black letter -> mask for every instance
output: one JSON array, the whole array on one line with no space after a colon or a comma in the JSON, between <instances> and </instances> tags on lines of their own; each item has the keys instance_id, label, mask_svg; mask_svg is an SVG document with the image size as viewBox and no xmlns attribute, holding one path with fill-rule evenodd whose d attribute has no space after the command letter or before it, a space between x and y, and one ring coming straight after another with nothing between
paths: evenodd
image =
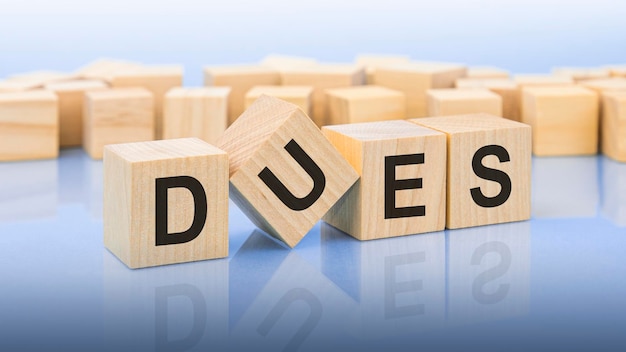
<instances>
[{"instance_id":1,"label":"black letter","mask_svg":"<svg viewBox=\"0 0 626 352\"><path fill-rule=\"evenodd\" d=\"M313 188L309 194L302 198L295 197L274 174L273 172L266 167L257 175L273 192L286 206L293 210L298 211L306 209L315 203L324 191L326 181L325 176L320 168L298 144L295 140L291 139L284 148L298 163L309 175L312 179L314 183Z\"/></svg>"},{"instance_id":2,"label":"black letter","mask_svg":"<svg viewBox=\"0 0 626 352\"><path fill-rule=\"evenodd\" d=\"M511 263L511 252L509 248L505 243L496 241L485 243L477 248L473 254L471 261L471 265L480 265L482 259L487 253L494 252L499 254L501 259L500 263L496 266L484 272L477 276L472 286L472 293L475 300L482 304L494 304L502 300L507 296L510 286L509 284L500 284L496 292L489 294L484 293L482 289L484 285L506 274L510 267Z\"/></svg>"},{"instance_id":3,"label":"black letter","mask_svg":"<svg viewBox=\"0 0 626 352\"><path fill-rule=\"evenodd\" d=\"M511 181L508 175L503 171L486 167L482 163L482 159L488 155L496 155L500 162L509 162L510 158L508 152L504 147L497 145L488 145L480 148L474 155L472 162L472 167L475 174L479 177L488 180L495 181L501 185L501 190L499 194L493 197L487 197L482 194L479 187L473 188L470 191L473 199L475 203L482 207L488 208L500 206L507 201L511 193Z\"/></svg>"},{"instance_id":4,"label":"black letter","mask_svg":"<svg viewBox=\"0 0 626 352\"><path fill-rule=\"evenodd\" d=\"M425 216L425 206L414 206L398 208L395 206L396 196L395 191L399 190L414 189L422 188L422 178L396 180L396 166L401 165L424 164L424 153L414 154L388 156L385 157L385 219L396 218L420 216Z\"/></svg>"},{"instance_id":5,"label":"black letter","mask_svg":"<svg viewBox=\"0 0 626 352\"><path fill-rule=\"evenodd\" d=\"M156 178L156 223L155 227L156 237L156 246L164 245L177 244L188 242L196 238L202 230L206 221L207 211L207 200L204 188L198 180L189 176L179 176L175 177ZM182 232L170 234L167 233L168 227L168 189L182 187L187 189L191 192L194 199L194 218L191 227L187 230Z\"/></svg>"},{"instance_id":6,"label":"black letter","mask_svg":"<svg viewBox=\"0 0 626 352\"><path fill-rule=\"evenodd\" d=\"M206 311L206 302L200 290L193 285L185 284L166 286L155 288L155 339L157 351L185 351L190 349L196 345L202 337L205 329L207 320ZM188 335L181 339L169 341L168 336L168 299L175 296L183 296L189 298L193 307L193 324L192 329Z\"/></svg>"},{"instance_id":7,"label":"black letter","mask_svg":"<svg viewBox=\"0 0 626 352\"><path fill-rule=\"evenodd\" d=\"M405 265L425 262L425 252L417 252L407 254L390 256L385 258L385 319L406 317L425 314L425 308L424 304L407 305L399 307L397 306L396 297L399 293L415 292L423 290L423 280L417 280L407 281L401 282L397 282L396 277L396 268L401 265Z\"/></svg>"}]
</instances>

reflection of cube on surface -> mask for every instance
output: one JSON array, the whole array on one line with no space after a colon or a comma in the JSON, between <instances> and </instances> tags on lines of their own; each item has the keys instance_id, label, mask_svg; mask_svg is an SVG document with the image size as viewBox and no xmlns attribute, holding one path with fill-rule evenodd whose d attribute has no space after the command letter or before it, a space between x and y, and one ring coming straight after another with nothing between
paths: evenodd
<instances>
[{"instance_id":1,"label":"reflection of cube on surface","mask_svg":"<svg viewBox=\"0 0 626 352\"><path fill-rule=\"evenodd\" d=\"M406 101L405 94L401 92L384 87L378 86L369 85L365 86L360 86L330 89L326 90L328 121L331 124L340 124L402 119L406 118L406 111L405 107Z\"/></svg>"},{"instance_id":2,"label":"reflection of cube on surface","mask_svg":"<svg viewBox=\"0 0 626 352\"><path fill-rule=\"evenodd\" d=\"M602 125L602 152L609 157L617 161L626 162L626 91L608 91L603 93L602 102L603 100Z\"/></svg>"},{"instance_id":3,"label":"reflection of cube on surface","mask_svg":"<svg viewBox=\"0 0 626 352\"><path fill-rule=\"evenodd\" d=\"M104 163L104 245L130 268L136 268L225 257L228 253L228 157L225 152L199 139L188 138L168 140L110 145L105 148Z\"/></svg>"},{"instance_id":4,"label":"reflection of cube on surface","mask_svg":"<svg viewBox=\"0 0 626 352\"><path fill-rule=\"evenodd\" d=\"M186 88L178 87L170 90L165 96L163 118L163 133L162 135L164 139L195 137L202 139L210 143L216 143L219 138L226 128L228 119L227 111L228 107L228 99L230 92L230 88L226 87L216 87Z\"/></svg>"},{"instance_id":5,"label":"reflection of cube on surface","mask_svg":"<svg viewBox=\"0 0 626 352\"><path fill-rule=\"evenodd\" d=\"M83 137L83 146L86 152L94 159L102 159L104 146L109 144L125 143L154 140L154 100L151 92L143 88L116 88L107 90L85 92L84 106Z\"/></svg>"},{"instance_id":6,"label":"reflection of cube on surface","mask_svg":"<svg viewBox=\"0 0 626 352\"><path fill-rule=\"evenodd\" d=\"M502 116L502 98L496 94L487 89L431 89L427 91L428 103L428 116L437 116L456 115L478 113L486 113L498 116Z\"/></svg>"},{"instance_id":7,"label":"reflection of cube on surface","mask_svg":"<svg viewBox=\"0 0 626 352\"><path fill-rule=\"evenodd\" d=\"M0 161L6 161L53 158L58 156L59 144L58 99L54 93L46 91L29 91L25 92L0 93Z\"/></svg>"},{"instance_id":8,"label":"reflection of cube on surface","mask_svg":"<svg viewBox=\"0 0 626 352\"><path fill-rule=\"evenodd\" d=\"M533 154L540 156L573 155L587 155L596 154L598 149L598 142L599 104L597 94L590 90L577 86L557 86L555 87L528 87L523 90L522 102L523 106L522 122L529 124L533 127Z\"/></svg>"},{"instance_id":9,"label":"reflection of cube on surface","mask_svg":"<svg viewBox=\"0 0 626 352\"><path fill-rule=\"evenodd\" d=\"M311 113L313 86L255 86L248 91L245 96L245 107L246 109L257 99L262 95L272 96L296 105L301 109L310 117Z\"/></svg>"}]
</instances>

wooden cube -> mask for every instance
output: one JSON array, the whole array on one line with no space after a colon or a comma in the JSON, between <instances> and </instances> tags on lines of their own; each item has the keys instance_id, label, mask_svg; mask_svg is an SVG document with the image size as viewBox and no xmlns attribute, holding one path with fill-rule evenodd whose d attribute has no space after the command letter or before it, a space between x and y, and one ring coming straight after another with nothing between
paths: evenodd
<instances>
[{"instance_id":1,"label":"wooden cube","mask_svg":"<svg viewBox=\"0 0 626 352\"><path fill-rule=\"evenodd\" d=\"M477 113L486 113L498 116L502 116L502 98L498 95L486 89L431 89L427 91L428 103L428 116L435 116L458 115Z\"/></svg>"},{"instance_id":2,"label":"wooden cube","mask_svg":"<svg viewBox=\"0 0 626 352\"><path fill-rule=\"evenodd\" d=\"M322 132L356 170L361 178L326 215L324 221L360 240L367 240L443 230L445 225L446 153L446 134L401 120L392 121L361 123L322 127Z\"/></svg>"},{"instance_id":3,"label":"wooden cube","mask_svg":"<svg viewBox=\"0 0 626 352\"><path fill-rule=\"evenodd\" d=\"M313 65L317 64L317 60L313 58L296 56L276 54L271 54L264 57L261 61L260 65L266 66L279 71L290 68L296 68L300 67Z\"/></svg>"},{"instance_id":4,"label":"wooden cube","mask_svg":"<svg viewBox=\"0 0 626 352\"><path fill-rule=\"evenodd\" d=\"M626 78L618 77L613 78L597 79L590 80L586 80L579 83L582 86L593 90L597 93L600 94L605 91L626 90Z\"/></svg>"},{"instance_id":5,"label":"wooden cube","mask_svg":"<svg viewBox=\"0 0 626 352\"><path fill-rule=\"evenodd\" d=\"M218 143L219 147L229 153L230 161L230 190L233 200L239 207L258 227L293 248L315 224L348 189L359 178L355 171L328 141L310 119L296 105L268 96L260 96L225 133Z\"/></svg>"},{"instance_id":6,"label":"wooden cube","mask_svg":"<svg viewBox=\"0 0 626 352\"><path fill-rule=\"evenodd\" d=\"M0 93L0 161L9 161L54 158L58 157L59 147L58 100L55 94L51 92L41 90L36 91L5 93Z\"/></svg>"},{"instance_id":7,"label":"wooden cube","mask_svg":"<svg viewBox=\"0 0 626 352\"><path fill-rule=\"evenodd\" d=\"M602 130L602 153L617 161L626 162L626 91L608 91L603 93L602 99L603 103Z\"/></svg>"},{"instance_id":8,"label":"wooden cube","mask_svg":"<svg viewBox=\"0 0 626 352\"><path fill-rule=\"evenodd\" d=\"M486 66L470 66L467 71L467 78L478 79L505 79L509 78L510 74L507 70L496 67Z\"/></svg>"},{"instance_id":9,"label":"wooden cube","mask_svg":"<svg viewBox=\"0 0 626 352\"><path fill-rule=\"evenodd\" d=\"M83 136L83 109L84 93L87 91L108 89L108 85L102 81L96 80L76 80L74 81L69 81L45 84L44 88L53 92L57 95L59 102L59 111L60 147L65 147L82 146Z\"/></svg>"},{"instance_id":10,"label":"wooden cube","mask_svg":"<svg viewBox=\"0 0 626 352\"><path fill-rule=\"evenodd\" d=\"M410 62L412 63L392 65L380 67L376 70L375 76L376 84L404 92L407 100L406 110L407 117L411 118L427 116L427 101L426 90L436 88L452 88L456 79L461 78L466 76L466 67L458 64L417 62Z\"/></svg>"},{"instance_id":11,"label":"wooden cube","mask_svg":"<svg viewBox=\"0 0 626 352\"><path fill-rule=\"evenodd\" d=\"M245 96L245 107L246 109L257 99L262 95L272 96L296 105L301 109L309 116L311 116L312 110L312 100L313 86L255 86L248 91Z\"/></svg>"},{"instance_id":12,"label":"wooden cube","mask_svg":"<svg viewBox=\"0 0 626 352\"><path fill-rule=\"evenodd\" d=\"M172 88L182 86L183 80L183 66L175 65L170 66L146 66L138 68L121 70L113 74L111 83L112 87L142 87L152 92L154 99L155 129L155 134L154 139L162 139L163 119L163 103L165 94Z\"/></svg>"},{"instance_id":13,"label":"wooden cube","mask_svg":"<svg viewBox=\"0 0 626 352\"><path fill-rule=\"evenodd\" d=\"M280 85L280 76L277 70L268 66L256 65L228 65L226 66L208 66L204 68L204 82L205 86L227 86L231 88L231 92L229 96L228 117L228 125L231 125L244 111L245 94L253 87L259 85Z\"/></svg>"},{"instance_id":14,"label":"wooden cube","mask_svg":"<svg viewBox=\"0 0 626 352\"><path fill-rule=\"evenodd\" d=\"M365 84L365 72L363 68L355 65L339 64L317 64L319 65L288 69L281 72L282 82L283 85L308 85L314 88L312 99L313 104L311 117L318 126L322 126L330 124L326 113L327 106L325 90L330 88L345 87Z\"/></svg>"},{"instance_id":15,"label":"wooden cube","mask_svg":"<svg viewBox=\"0 0 626 352\"><path fill-rule=\"evenodd\" d=\"M207 143L194 138L109 145L104 150L104 245L130 268L136 268L226 257L228 252L228 157L226 153Z\"/></svg>"},{"instance_id":16,"label":"wooden cube","mask_svg":"<svg viewBox=\"0 0 626 352\"><path fill-rule=\"evenodd\" d=\"M509 79L478 79L462 78L456 80L455 84L458 89L488 89L501 97L502 101L502 116L515 121L520 121L520 100L517 83Z\"/></svg>"},{"instance_id":17,"label":"wooden cube","mask_svg":"<svg viewBox=\"0 0 626 352\"><path fill-rule=\"evenodd\" d=\"M355 59L355 63L360 66L364 66L366 70L366 84L372 85L376 84L375 77L375 72L378 67L398 64L402 64L410 62L410 57L403 55L388 55L366 54L359 54Z\"/></svg>"},{"instance_id":18,"label":"wooden cube","mask_svg":"<svg viewBox=\"0 0 626 352\"><path fill-rule=\"evenodd\" d=\"M573 155L589 155L596 154L598 150L598 142L599 106L597 94L590 90L578 86L528 87L523 90L522 109L522 121L533 126L533 154L540 156Z\"/></svg>"},{"instance_id":19,"label":"wooden cube","mask_svg":"<svg viewBox=\"0 0 626 352\"><path fill-rule=\"evenodd\" d=\"M92 159L101 159L103 155L103 149L105 145L123 143L149 141L154 139L154 99L151 92L143 88L117 88L108 90L90 91L85 93L83 129L83 147Z\"/></svg>"},{"instance_id":20,"label":"wooden cube","mask_svg":"<svg viewBox=\"0 0 626 352\"><path fill-rule=\"evenodd\" d=\"M228 99L231 89L226 87L183 88L178 87L170 90L165 96L163 118L163 139L168 139L190 137L196 137L210 143L216 143L226 129L228 120Z\"/></svg>"},{"instance_id":21,"label":"wooden cube","mask_svg":"<svg viewBox=\"0 0 626 352\"><path fill-rule=\"evenodd\" d=\"M327 122L332 125L337 124L403 119L406 119L406 102L405 93L380 86L368 85L366 86L360 86L330 89L326 90L327 108Z\"/></svg>"},{"instance_id":22,"label":"wooden cube","mask_svg":"<svg viewBox=\"0 0 626 352\"><path fill-rule=\"evenodd\" d=\"M586 80L595 79L602 79L611 77L610 70L606 68L600 68L578 67L557 67L552 69L552 73L557 76L562 76L570 78L576 82L582 82Z\"/></svg>"},{"instance_id":23,"label":"wooden cube","mask_svg":"<svg viewBox=\"0 0 626 352\"><path fill-rule=\"evenodd\" d=\"M474 114L414 119L410 121L426 127L441 131L447 134L447 204L446 227L450 229L524 220L529 219L530 215L531 142L531 129L528 125L487 114Z\"/></svg>"}]
</instances>

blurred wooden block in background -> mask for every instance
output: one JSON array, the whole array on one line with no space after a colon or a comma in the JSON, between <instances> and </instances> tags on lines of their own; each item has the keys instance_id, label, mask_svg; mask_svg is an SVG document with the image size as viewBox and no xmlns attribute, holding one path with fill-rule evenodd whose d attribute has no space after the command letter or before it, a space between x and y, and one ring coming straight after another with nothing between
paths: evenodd
<instances>
[{"instance_id":1,"label":"blurred wooden block in background","mask_svg":"<svg viewBox=\"0 0 626 352\"><path fill-rule=\"evenodd\" d=\"M626 77L626 64L623 64L619 65L611 65L605 67L610 70L609 71L612 77Z\"/></svg>"},{"instance_id":2,"label":"blurred wooden block in background","mask_svg":"<svg viewBox=\"0 0 626 352\"><path fill-rule=\"evenodd\" d=\"M58 99L54 93L41 90L24 92L0 93L0 161L12 161L36 159L57 158L59 149Z\"/></svg>"},{"instance_id":3,"label":"blurred wooden block in background","mask_svg":"<svg viewBox=\"0 0 626 352\"><path fill-rule=\"evenodd\" d=\"M230 125L243 113L245 104L245 94L253 87L259 85L281 85L279 72L275 69L267 66L257 65L227 65L223 66L210 66L204 67L204 86L226 86L232 88L229 96L228 117L228 125Z\"/></svg>"},{"instance_id":4,"label":"blurred wooden block in background","mask_svg":"<svg viewBox=\"0 0 626 352\"><path fill-rule=\"evenodd\" d=\"M121 71L126 71L144 67L141 63L123 60L106 58L102 58L91 62L81 67L75 71L75 75L79 78L93 80L101 80L107 83L111 83L115 74Z\"/></svg>"},{"instance_id":5,"label":"blurred wooden block in background","mask_svg":"<svg viewBox=\"0 0 626 352\"><path fill-rule=\"evenodd\" d=\"M83 110L84 93L88 91L108 89L108 85L102 81L96 80L76 80L72 81L66 81L46 84L44 88L55 93L59 101L59 123L60 137L59 141L60 147L65 147L82 146L83 136Z\"/></svg>"},{"instance_id":6,"label":"blurred wooden block in background","mask_svg":"<svg viewBox=\"0 0 626 352\"><path fill-rule=\"evenodd\" d=\"M104 244L109 250L130 268L137 268L226 257L228 253L228 157L226 153L207 143L194 138L110 145L104 149L104 206L103 210Z\"/></svg>"},{"instance_id":7,"label":"blurred wooden block in background","mask_svg":"<svg viewBox=\"0 0 626 352\"><path fill-rule=\"evenodd\" d=\"M591 90L578 86L556 86L554 87L528 87L523 89L522 106L522 122L532 125L533 131L533 154L540 156L573 155L592 155L598 152L599 101L597 94Z\"/></svg>"},{"instance_id":8,"label":"blurred wooden block in background","mask_svg":"<svg viewBox=\"0 0 626 352\"><path fill-rule=\"evenodd\" d=\"M89 156L94 159L102 159L104 146L110 144L150 141L154 139L154 101L153 94L145 88L116 88L106 90L90 91L85 93L83 120L83 147Z\"/></svg>"},{"instance_id":9,"label":"blurred wooden block in background","mask_svg":"<svg viewBox=\"0 0 626 352\"><path fill-rule=\"evenodd\" d=\"M248 217L260 228L270 235L292 247L296 245L316 223L354 183L358 178L356 172L328 141L305 113L295 105L273 97L261 96L226 131L217 145L229 154L230 166L230 197Z\"/></svg>"},{"instance_id":10,"label":"blurred wooden block in background","mask_svg":"<svg viewBox=\"0 0 626 352\"><path fill-rule=\"evenodd\" d=\"M163 122L163 139L167 139L191 137L196 137L212 144L216 143L226 129L228 120L228 99L231 89L227 87L214 87L188 88L176 87L166 93L164 101Z\"/></svg>"},{"instance_id":11,"label":"blurred wooden block in background","mask_svg":"<svg viewBox=\"0 0 626 352\"><path fill-rule=\"evenodd\" d=\"M603 107L602 120L602 152L609 157L617 161L626 162L626 91L607 91L602 94Z\"/></svg>"},{"instance_id":12,"label":"blurred wooden block in background","mask_svg":"<svg viewBox=\"0 0 626 352\"><path fill-rule=\"evenodd\" d=\"M487 89L431 89L427 91L428 103L428 116L435 116L458 115L478 113L485 113L498 116L502 116L502 98L496 94Z\"/></svg>"},{"instance_id":13,"label":"blurred wooden block in background","mask_svg":"<svg viewBox=\"0 0 626 352\"><path fill-rule=\"evenodd\" d=\"M520 100L517 83L510 79L479 79L461 78L456 80L455 86L460 89L488 89L501 97L502 101L502 116L515 121L520 121Z\"/></svg>"},{"instance_id":14,"label":"blurred wooden block in background","mask_svg":"<svg viewBox=\"0 0 626 352\"><path fill-rule=\"evenodd\" d=\"M506 70L501 68L488 66L469 66L467 72L467 78L478 79L506 79L510 77L510 73Z\"/></svg>"},{"instance_id":15,"label":"blurred wooden block in background","mask_svg":"<svg viewBox=\"0 0 626 352\"><path fill-rule=\"evenodd\" d=\"M612 77L614 78L596 79L583 81L578 84L582 86L593 90L597 93L600 94L605 91L626 90L626 78L620 77Z\"/></svg>"},{"instance_id":16,"label":"blurred wooden block in background","mask_svg":"<svg viewBox=\"0 0 626 352\"><path fill-rule=\"evenodd\" d=\"M296 56L276 54L271 54L264 57L261 61L260 65L266 66L279 71L286 69L295 68L313 65L317 64L317 60L313 58Z\"/></svg>"},{"instance_id":17,"label":"blurred wooden block in background","mask_svg":"<svg viewBox=\"0 0 626 352\"><path fill-rule=\"evenodd\" d=\"M155 134L154 139L162 139L163 113L163 102L165 94L172 88L182 86L183 82L183 67L179 65L163 65L161 66L146 66L130 69L120 70L113 74L111 83L112 87L142 87L152 92L154 99L155 129Z\"/></svg>"},{"instance_id":18,"label":"blurred wooden block in background","mask_svg":"<svg viewBox=\"0 0 626 352\"><path fill-rule=\"evenodd\" d=\"M272 96L296 105L306 113L310 118L312 111L312 102L313 86L255 86L248 91L245 96L245 107L246 109L257 99L262 95Z\"/></svg>"},{"instance_id":19,"label":"blurred wooden block in background","mask_svg":"<svg viewBox=\"0 0 626 352\"><path fill-rule=\"evenodd\" d=\"M461 78L466 76L466 67L460 64L444 63L418 62L410 62L412 63L399 64L380 67L376 70L375 77L376 84L404 92L407 100L406 113L408 118L422 117L427 116L427 99L426 92L428 89L443 88L453 88L456 79Z\"/></svg>"},{"instance_id":20,"label":"blurred wooden block in background","mask_svg":"<svg viewBox=\"0 0 626 352\"><path fill-rule=\"evenodd\" d=\"M587 80L596 79L601 79L610 78L610 70L606 68L595 67L556 67L552 69L552 74L556 76L561 76L570 78L576 82L583 82Z\"/></svg>"},{"instance_id":21,"label":"blurred wooden block in background","mask_svg":"<svg viewBox=\"0 0 626 352\"><path fill-rule=\"evenodd\" d=\"M327 109L327 122L329 125L379 121L405 119L406 117L406 99L404 93L384 87L371 85L340 88L326 89Z\"/></svg>"},{"instance_id":22,"label":"blurred wooden block in background","mask_svg":"<svg viewBox=\"0 0 626 352\"><path fill-rule=\"evenodd\" d=\"M531 129L528 125L487 114L473 114L414 119L408 121L443 132L447 134L447 204L446 227L450 229L524 220L530 219L531 173Z\"/></svg>"},{"instance_id":23,"label":"blurred wooden block in background","mask_svg":"<svg viewBox=\"0 0 626 352\"><path fill-rule=\"evenodd\" d=\"M355 59L355 63L360 66L364 66L366 71L366 84L372 85L376 84L375 77L375 72L378 67L399 64L409 63L410 59L409 56L403 55L394 55L372 54L358 54Z\"/></svg>"},{"instance_id":24,"label":"blurred wooden block in background","mask_svg":"<svg viewBox=\"0 0 626 352\"><path fill-rule=\"evenodd\" d=\"M332 88L345 87L361 85L365 84L365 72L363 68L357 65L341 64L329 64L325 63L310 66L285 70L281 72L282 82L283 85L303 85L312 86L314 89L312 97L312 112L310 116L318 126L323 126L329 124L327 113L327 106L325 90Z\"/></svg>"},{"instance_id":25,"label":"blurred wooden block in background","mask_svg":"<svg viewBox=\"0 0 626 352\"><path fill-rule=\"evenodd\" d=\"M70 80L75 79L76 75L70 73L54 71L32 71L34 72L29 72L17 74L10 76L4 80L0 81L0 92L15 92L43 88L45 84Z\"/></svg>"},{"instance_id":26,"label":"blurred wooden block in background","mask_svg":"<svg viewBox=\"0 0 626 352\"><path fill-rule=\"evenodd\" d=\"M324 221L360 240L367 240L443 230L445 225L446 159L446 134L401 120L392 121L361 123L323 127L322 132L356 170L361 178L331 209L324 217Z\"/></svg>"}]
</instances>

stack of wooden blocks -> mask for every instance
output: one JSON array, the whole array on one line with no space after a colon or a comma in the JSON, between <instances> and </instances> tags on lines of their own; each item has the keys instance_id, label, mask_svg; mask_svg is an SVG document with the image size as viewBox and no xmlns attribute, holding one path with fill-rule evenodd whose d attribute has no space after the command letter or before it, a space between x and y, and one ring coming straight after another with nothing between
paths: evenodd
<instances>
[{"instance_id":1,"label":"stack of wooden blocks","mask_svg":"<svg viewBox=\"0 0 626 352\"><path fill-rule=\"evenodd\" d=\"M621 67L601 69L555 68L552 75L519 75L511 78L507 70L491 67L467 67L462 64L412 61L406 56L359 55L354 64L325 64L312 59L274 55L257 64L204 67L205 87L182 88L183 70L181 66L152 66L117 60L98 60L70 74L43 71L13 76L0 82L0 161L57 158L60 148L82 146L92 159L104 158L104 245L131 268L224 257L228 255L228 195L260 229L293 248L320 219L358 239L367 240L530 219L530 155L591 155L601 151L612 159L626 163L626 75Z\"/></svg>"}]
</instances>

